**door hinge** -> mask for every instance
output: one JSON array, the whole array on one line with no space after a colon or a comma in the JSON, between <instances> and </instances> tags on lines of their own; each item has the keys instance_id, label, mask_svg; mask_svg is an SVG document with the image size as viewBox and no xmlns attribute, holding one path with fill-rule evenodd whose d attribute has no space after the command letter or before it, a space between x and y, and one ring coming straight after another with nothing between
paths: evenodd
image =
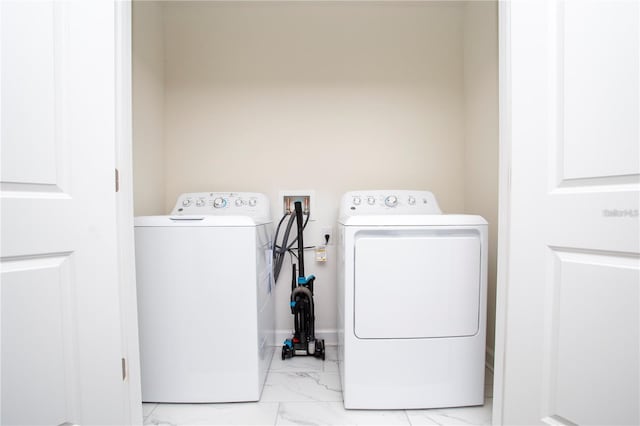
<instances>
[{"instance_id":1,"label":"door hinge","mask_svg":"<svg viewBox=\"0 0 640 426\"><path fill-rule=\"evenodd\" d=\"M119 172L117 168L115 170L115 192L119 192Z\"/></svg>"},{"instance_id":2,"label":"door hinge","mask_svg":"<svg viewBox=\"0 0 640 426\"><path fill-rule=\"evenodd\" d=\"M122 380L125 381L126 381L127 377L127 367L126 358L122 358L121 360L122 374Z\"/></svg>"}]
</instances>

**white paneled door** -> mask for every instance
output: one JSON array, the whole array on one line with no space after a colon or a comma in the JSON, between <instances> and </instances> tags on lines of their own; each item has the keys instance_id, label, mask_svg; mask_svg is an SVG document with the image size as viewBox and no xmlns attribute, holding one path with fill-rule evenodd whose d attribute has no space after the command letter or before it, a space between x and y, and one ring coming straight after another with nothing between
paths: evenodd
<instances>
[{"instance_id":1,"label":"white paneled door","mask_svg":"<svg viewBox=\"0 0 640 426\"><path fill-rule=\"evenodd\" d=\"M636 1L594 1L524 0L502 5L503 55L503 129L511 167L510 176L509 205L501 207L503 216L508 218L508 234L501 239L507 261L501 264L498 316L494 422L506 424L596 424L601 425L640 424L640 237L639 216L640 161L639 108L640 86L640 3Z\"/></svg>"},{"instance_id":2,"label":"white paneled door","mask_svg":"<svg viewBox=\"0 0 640 426\"><path fill-rule=\"evenodd\" d=\"M1 319L1 392L0 423L4 425L125 424L124 393L116 249L115 194L114 170L115 158L115 102L114 3L110 1L7 1L0 2L1 28Z\"/></svg>"}]
</instances>

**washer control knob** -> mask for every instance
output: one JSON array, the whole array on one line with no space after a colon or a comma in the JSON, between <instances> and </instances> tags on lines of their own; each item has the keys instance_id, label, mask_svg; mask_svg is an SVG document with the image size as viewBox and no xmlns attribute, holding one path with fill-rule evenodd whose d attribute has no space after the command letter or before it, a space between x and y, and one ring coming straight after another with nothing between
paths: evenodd
<instances>
[{"instance_id":1,"label":"washer control knob","mask_svg":"<svg viewBox=\"0 0 640 426\"><path fill-rule=\"evenodd\" d=\"M416 201L416 200L413 196L409 196L408 199L408 204L411 205L415 205Z\"/></svg>"},{"instance_id":2,"label":"washer control knob","mask_svg":"<svg viewBox=\"0 0 640 426\"><path fill-rule=\"evenodd\" d=\"M385 205L389 207L394 207L397 205L398 201L397 197L394 195L390 195L385 198Z\"/></svg>"},{"instance_id":3,"label":"washer control knob","mask_svg":"<svg viewBox=\"0 0 640 426\"><path fill-rule=\"evenodd\" d=\"M253 198L251 198L248 203L250 205L248 206L255 207L257 204L257 199Z\"/></svg>"},{"instance_id":4,"label":"washer control knob","mask_svg":"<svg viewBox=\"0 0 640 426\"><path fill-rule=\"evenodd\" d=\"M237 198L235 201L235 205L238 207L242 207L240 206L244 205L244 200L240 198Z\"/></svg>"},{"instance_id":5,"label":"washer control knob","mask_svg":"<svg viewBox=\"0 0 640 426\"><path fill-rule=\"evenodd\" d=\"M191 205L192 201L192 199L188 198L184 200L183 199L182 205L185 207L187 207Z\"/></svg>"},{"instance_id":6,"label":"washer control knob","mask_svg":"<svg viewBox=\"0 0 640 426\"><path fill-rule=\"evenodd\" d=\"M370 205L374 205L375 203L375 197L373 196L368 196L367 199L368 204Z\"/></svg>"},{"instance_id":7,"label":"washer control knob","mask_svg":"<svg viewBox=\"0 0 640 426\"><path fill-rule=\"evenodd\" d=\"M213 204L214 208L222 208L226 207L227 203L227 202L224 198L220 197L214 199Z\"/></svg>"},{"instance_id":8,"label":"washer control knob","mask_svg":"<svg viewBox=\"0 0 640 426\"><path fill-rule=\"evenodd\" d=\"M355 196L354 198L353 196L353 204L356 205L360 205L361 203L361 198L359 196Z\"/></svg>"}]
</instances>

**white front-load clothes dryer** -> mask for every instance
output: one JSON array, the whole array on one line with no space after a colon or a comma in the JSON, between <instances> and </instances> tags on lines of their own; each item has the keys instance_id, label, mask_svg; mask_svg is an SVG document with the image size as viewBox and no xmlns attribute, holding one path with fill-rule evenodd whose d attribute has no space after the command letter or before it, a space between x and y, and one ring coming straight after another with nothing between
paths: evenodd
<instances>
[{"instance_id":1,"label":"white front-load clothes dryer","mask_svg":"<svg viewBox=\"0 0 640 426\"><path fill-rule=\"evenodd\" d=\"M270 207L266 195L255 193L192 193L181 195L171 215L135 217L136 266L142 386L142 401L185 403L259 401L273 353L274 307L272 292Z\"/></svg>"},{"instance_id":2,"label":"white front-load clothes dryer","mask_svg":"<svg viewBox=\"0 0 640 426\"><path fill-rule=\"evenodd\" d=\"M345 409L412 409L480 405L484 404L484 378L486 311L487 243L487 222L477 215L442 215L433 194L425 191L357 191L344 194L341 202L338 231L338 355Z\"/></svg>"}]
</instances>

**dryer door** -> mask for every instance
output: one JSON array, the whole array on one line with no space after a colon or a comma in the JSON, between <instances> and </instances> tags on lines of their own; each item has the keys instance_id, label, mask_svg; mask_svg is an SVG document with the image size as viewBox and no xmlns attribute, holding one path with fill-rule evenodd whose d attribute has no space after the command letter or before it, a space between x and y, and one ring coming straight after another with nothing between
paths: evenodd
<instances>
[{"instance_id":1,"label":"dryer door","mask_svg":"<svg viewBox=\"0 0 640 426\"><path fill-rule=\"evenodd\" d=\"M370 230L357 232L355 238L354 299L354 330L357 337L363 339L390 338L434 338L472 336L478 332L481 282L481 236L477 229L454 230L421 228L412 230Z\"/></svg>"}]
</instances>

